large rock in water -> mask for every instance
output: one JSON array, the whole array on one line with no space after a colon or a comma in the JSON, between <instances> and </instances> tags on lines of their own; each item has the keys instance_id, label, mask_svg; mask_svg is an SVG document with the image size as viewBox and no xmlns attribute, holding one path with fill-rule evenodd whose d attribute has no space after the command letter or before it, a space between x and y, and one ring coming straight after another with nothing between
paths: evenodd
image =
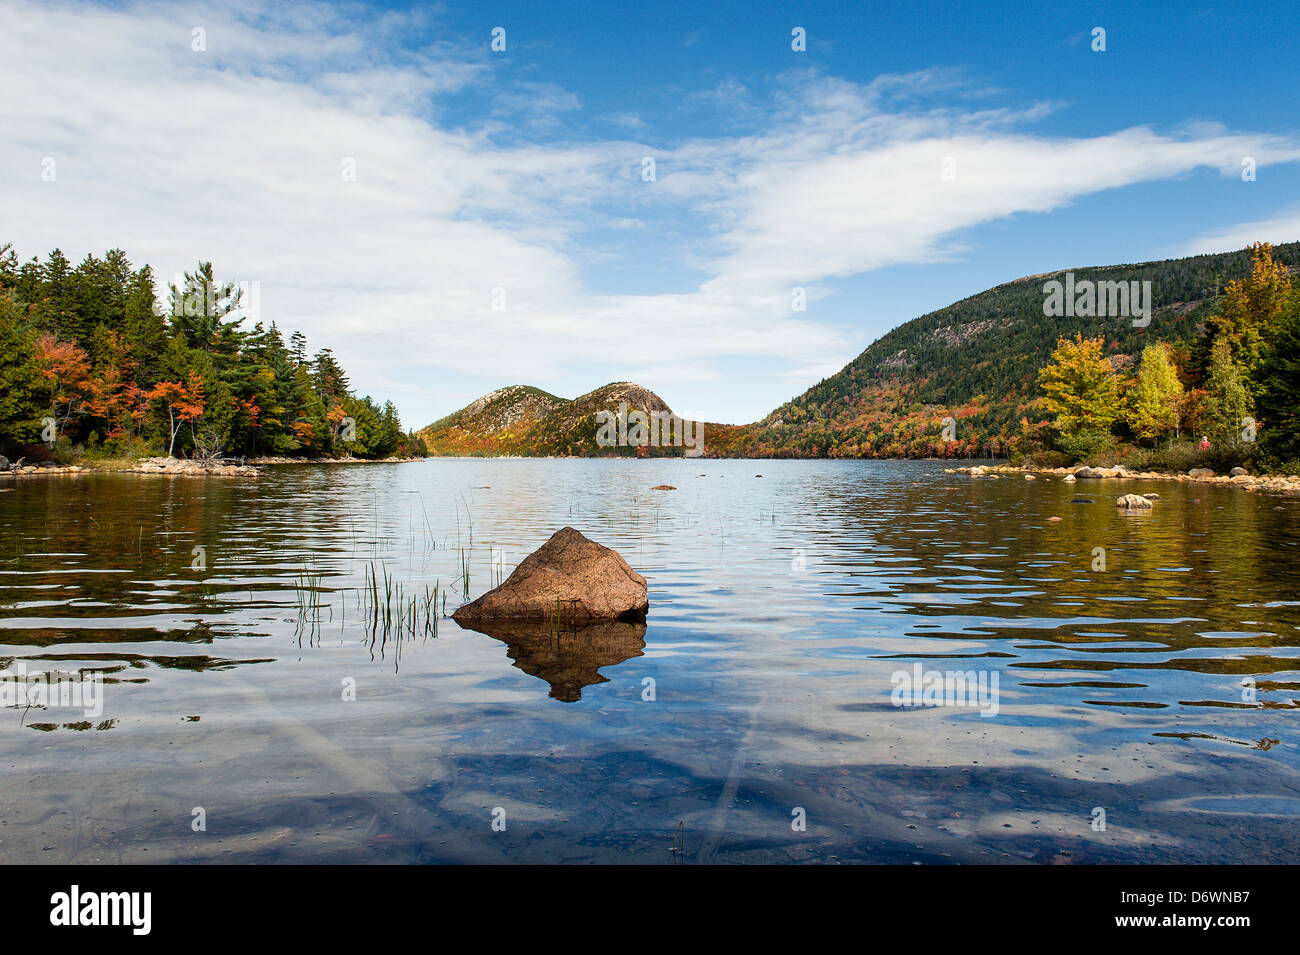
<instances>
[{"instance_id":1,"label":"large rock in water","mask_svg":"<svg viewBox=\"0 0 1300 955\"><path fill-rule=\"evenodd\" d=\"M477 621L506 620L545 620L558 617L565 626L607 620L644 620L648 609L647 582L614 550L593 542L571 526L559 530L541 547L523 560L504 583L454 612L453 619L467 625Z\"/></svg>"}]
</instances>

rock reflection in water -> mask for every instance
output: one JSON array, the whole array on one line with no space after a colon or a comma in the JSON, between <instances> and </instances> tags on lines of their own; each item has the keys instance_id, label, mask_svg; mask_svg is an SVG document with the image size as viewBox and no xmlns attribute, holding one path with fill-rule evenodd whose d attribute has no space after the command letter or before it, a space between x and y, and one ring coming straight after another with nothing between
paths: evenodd
<instances>
[{"instance_id":1,"label":"rock reflection in water","mask_svg":"<svg viewBox=\"0 0 1300 955\"><path fill-rule=\"evenodd\" d=\"M593 623L573 628L556 628L545 621L478 621L470 628L504 642L508 648L508 655L519 669L550 684L550 697L565 702L578 702L585 687L609 681L599 670L642 655L646 627L644 623L616 622Z\"/></svg>"}]
</instances>

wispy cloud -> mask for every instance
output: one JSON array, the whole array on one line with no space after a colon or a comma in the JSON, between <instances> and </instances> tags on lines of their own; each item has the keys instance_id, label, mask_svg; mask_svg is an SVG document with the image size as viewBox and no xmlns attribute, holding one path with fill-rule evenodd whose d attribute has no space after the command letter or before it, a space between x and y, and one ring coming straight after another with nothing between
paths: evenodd
<instances>
[{"instance_id":1,"label":"wispy cloud","mask_svg":"<svg viewBox=\"0 0 1300 955\"><path fill-rule=\"evenodd\" d=\"M1202 235L1185 244L1179 254L1190 255L1221 252L1244 248L1255 242L1269 242L1276 245L1300 240L1300 206L1293 208L1274 218L1238 224Z\"/></svg>"}]
</instances>

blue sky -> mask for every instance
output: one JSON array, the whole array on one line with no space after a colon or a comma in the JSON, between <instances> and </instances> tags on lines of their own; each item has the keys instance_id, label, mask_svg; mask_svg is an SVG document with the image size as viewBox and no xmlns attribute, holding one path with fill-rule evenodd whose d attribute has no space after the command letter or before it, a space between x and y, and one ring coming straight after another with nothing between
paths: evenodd
<instances>
[{"instance_id":1,"label":"blue sky","mask_svg":"<svg viewBox=\"0 0 1300 955\"><path fill-rule=\"evenodd\" d=\"M489 3L330 5L119 3L105 5L2 0L6 26L0 47L10 93L0 107L0 237L28 256L59 246L72 257L118 245L166 277L207 257L226 278L260 283L262 316L336 349L359 391L396 401L408 426L420 426L499 386L527 382L570 398L612 380L633 379L660 393L681 415L718 421L752 421L843 365L890 327L1011 278L1065 267L1130 262L1300 238L1300 73L1294 7L1228 4L737 4ZM494 27L506 29L505 52L489 49ZM806 52L791 50L792 28L805 28ZM1256 181L1242 181L1241 160L1255 158ZM791 309L793 288L806 289L807 310ZM1106 52L1092 50L1093 28L1106 29ZM58 163L54 181L40 178L45 158Z\"/></svg>"}]
</instances>

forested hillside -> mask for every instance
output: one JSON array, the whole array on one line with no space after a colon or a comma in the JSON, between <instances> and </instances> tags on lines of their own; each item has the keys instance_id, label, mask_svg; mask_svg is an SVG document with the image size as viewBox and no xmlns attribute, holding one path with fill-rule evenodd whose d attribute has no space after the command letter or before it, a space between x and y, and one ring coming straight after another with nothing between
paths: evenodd
<instances>
[{"instance_id":1,"label":"forested hillside","mask_svg":"<svg viewBox=\"0 0 1300 955\"><path fill-rule=\"evenodd\" d=\"M1042 419L1038 375L1063 337L1103 338L1105 355L1116 372L1132 371L1146 344L1170 342L1188 373L1204 370L1209 354L1202 327L1228 283L1251 275L1251 251L1242 251L1130 265L1071 269L1076 281L1150 281L1154 306L1148 327L1134 327L1128 318L1045 317L1043 284L1063 278L1067 270L1008 282L906 323L879 338L842 370L772 412L755 425L717 434L709 453L743 456L858 456L1003 455L1016 449ZM1274 247L1274 260L1294 270L1300 266L1300 242ZM949 416L955 423L956 441L944 441L942 420Z\"/></svg>"}]
</instances>

